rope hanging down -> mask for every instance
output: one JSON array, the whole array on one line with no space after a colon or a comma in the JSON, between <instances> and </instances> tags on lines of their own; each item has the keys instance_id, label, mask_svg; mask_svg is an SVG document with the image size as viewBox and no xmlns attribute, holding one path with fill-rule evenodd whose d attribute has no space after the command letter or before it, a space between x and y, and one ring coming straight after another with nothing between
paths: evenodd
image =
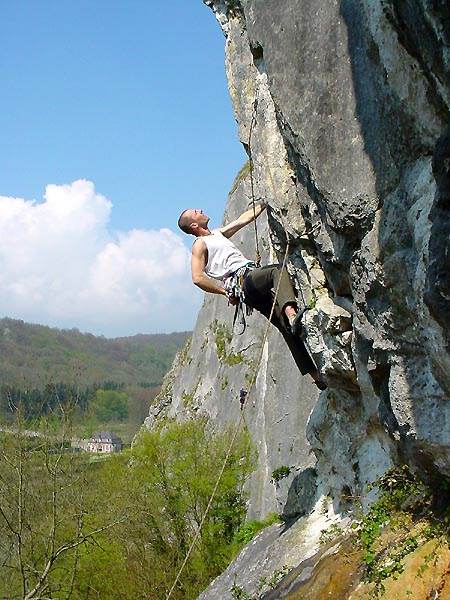
<instances>
[{"instance_id":1,"label":"rope hanging down","mask_svg":"<svg viewBox=\"0 0 450 600\"><path fill-rule=\"evenodd\" d=\"M216 494L227 463L230 457L237 435L244 420L244 410L249 397L253 390L256 382L257 376L263 355L264 349L278 296L281 280L279 276L272 305L256 365L247 394L241 399L241 406L240 417L234 431L221 468L204 513L190 545L187 553L181 565L177 575L165 599L169 600L193 551L195 545L199 537L207 516L210 510ZM287 242L282 265L282 269L285 268L289 251L289 242Z\"/></svg>"},{"instance_id":2,"label":"rope hanging down","mask_svg":"<svg viewBox=\"0 0 450 600\"><path fill-rule=\"evenodd\" d=\"M254 226L256 253L256 265L260 267L261 256L259 250L259 239L257 227L254 187L254 167L252 155L251 142L254 126L256 122L259 88L258 90L253 105L252 115L249 132L248 147L252 203L254 220ZM263 162L266 166L274 199L276 196L276 189L271 168L264 150L262 146L261 153L262 151ZM321 224L320 220L307 231L305 222L304 232L298 235L311 236ZM301 284L297 287L300 293L303 305L302 312L309 310ZM288 230L285 219L280 211L279 217L282 223L286 236ZM310 284L313 299L317 301L313 286Z\"/></svg>"},{"instance_id":3,"label":"rope hanging down","mask_svg":"<svg viewBox=\"0 0 450 600\"><path fill-rule=\"evenodd\" d=\"M246 394L240 394L240 416L230 441L223 463L209 499L204 513L175 579L165 599L170 600L196 544L210 510L216 494L239 431L244 420L245 407L250 396L255 386L258 372L262 361L263 353L274 311L278 298L281 279L279 277L275 291L274 297L255 368L250 384L249 388ZM256 253L256 264L260 266L261 258L259 250L259 243L256 219L256 211L254 189L253 164L251 148L251 141L254 125L256 121L256 112L258 103L258 99L256 96L253 106L252 118L250 124L248 148L250 169L252 202L254 217L254 222ZM282 270L286 267L290 247L288 238L282 264ZM268 173L274 196L276 196L275 185L269 164L265 161L267 165Z\"/></svg>"},{"instance_id":4,"label":"rope hanging down","mask_svg":"<svg viewBox=\"0 0 450 600\"><path fill-rule=\"evenodd\" d=\"M252 117L250 125L248 143L249 162L250 170L251 196L252 199L254 231L255 235L255 240L256 254L255 263L257 267L260 267L261 261L261 257L259 249L259 239L257 226L256 211L254 189L254 181L253 162L251 146L251 142L254 124L256 123L256 113L258 102L257 96L254 101L253 106Z\"/></svg>"}]
</instances>

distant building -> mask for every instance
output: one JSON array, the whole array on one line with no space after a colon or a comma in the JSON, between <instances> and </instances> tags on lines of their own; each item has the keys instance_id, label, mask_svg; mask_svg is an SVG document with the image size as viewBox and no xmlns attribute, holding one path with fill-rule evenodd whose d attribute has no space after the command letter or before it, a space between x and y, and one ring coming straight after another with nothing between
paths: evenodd
<instances>
[{"instance_id":1,"label":"distant building","mask_svg":"<svg viewBox=\"0 0 450 600\"><path fill-rule=\"evenodd\" d=\"M121 451L123 444L121 438L120 438L109 432L100 432L93 435L91 438L79 440L72 440L72 447L80 448L89 452L98 453L111 453Z\"/></svg>"}]
</instances>

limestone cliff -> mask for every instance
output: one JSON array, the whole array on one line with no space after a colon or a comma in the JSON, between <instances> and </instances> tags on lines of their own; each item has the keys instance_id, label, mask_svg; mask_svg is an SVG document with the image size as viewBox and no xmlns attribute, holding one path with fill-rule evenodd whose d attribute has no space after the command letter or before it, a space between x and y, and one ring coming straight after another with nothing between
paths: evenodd
<instances>
[{"instance_id":1,"label":"limestone cliff","mask_svg":"<svg viewBox=\"0 0 450 600\"><path fill-rule=\"evenodd\" d=\"M260 574L283 565L283 549L291 565L313 553L321 527L351 509L353 497L367 501L365 486L393 465L405 462L425 475L450 474L450 363L448 353L449 302L450 108L450 8L444 0L325 0L203 0L213 10L225 35L227 77L241 141L253 160L255 196L269 200L268 227L262 242L271 259L282 256L289 243L289 269L310 310L304 316L310 351L330 385L319 397L308 380L299 376L281 339L272 331L266 347L255 393L246 410L246 420L259 451L259 467L250 486L250 515L262 515L273 509L292 517L311 513L289 530L289 541L270 530L252 567ZM245 336L229 338L231 314L222 299L206 298L191 344L174 366L165 391L146 422L149 426L161 414L180 417L191 412L208 412L219 425L239 415L238 392L252 366L264 321L254 315ZM243 169L230 196L225 220L238 213L250 199L249 169ZM232 566L226 583L215 582L204 598L228 598L231 576L241 576ZM289 466L290 475L278 483L271 481L272 472L280 466ZM238 240L251 256L251 229ZM319 499L331 500L325 511L317 511Z\"/></svg>"},{"instance_id":2,"label":"limestone cliff","mask_svg":"<svg viewBox=\"0 0 450 600\"><path fill-rule=\"evenodd\" d=\"M244 418L258 452L258 467L249 483L249 518L262 518L271 512L283 513L290 518L308 511L295 491L301 482L306 482L309 487L314 484L314 463L306 437L306 423L317 396L317 390L310 378L301 376L279 332L271 327L263 353L255 388L248 399ZM226 423L237 423L240 409L239 394L241 388L247 389L254 373L267 321L256 312L246 319L247 327L243 334L239 335L240 326L236 325L236 334L232 335L234 310L222 296L206 295L191 340L177 358L166 380L157 403L152 406L146 424L150 428L155 421L164 417L183 419L198 414L208 414L214 427L219 428ZM249 168L246 164L236 179L230 194L224 220L232 220L245 210L251 194ZM262 215L258 222L259 244L264 265L276 259L271 251L266 218ZM249 226L234 236L233 240L248 258L255 257L255 239ZM272 473L281 467L291 468L291 474L277 482L272 482Z\"/></svg>"}]
</instances>

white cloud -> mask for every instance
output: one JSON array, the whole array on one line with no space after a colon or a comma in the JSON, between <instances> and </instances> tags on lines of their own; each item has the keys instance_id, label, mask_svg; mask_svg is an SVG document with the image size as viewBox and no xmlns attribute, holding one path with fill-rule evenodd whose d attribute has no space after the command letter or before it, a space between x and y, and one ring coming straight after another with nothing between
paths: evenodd
<instances>
[{"instance_id":1,"label":"white cloud","mask_svg":"<svg viewBox=\"0 0 450 600\"><path fill-rule=\"evenodd\" d=\"M0 313L12 317L62 327L77 327L82 330L109 335L126 335L138 332L169 331L191 328L202 297L191 284L189 273L189 252L180 237L168 229L154 230L133 230L114 234L107 229L112 206L109 200L96 192L92 182L80 180L68 185L47 185L43 203L0 196Z\"/></svg>"}]
</instances>

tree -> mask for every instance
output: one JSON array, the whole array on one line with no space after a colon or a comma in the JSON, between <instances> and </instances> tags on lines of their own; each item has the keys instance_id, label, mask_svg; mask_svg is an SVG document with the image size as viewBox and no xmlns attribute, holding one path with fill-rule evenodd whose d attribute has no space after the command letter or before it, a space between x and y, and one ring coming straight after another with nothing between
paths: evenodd
<instances>
[{"instance_id":1,"label":"tree","mask_svg":"<svg viewBox=\"0 0 450 600\"><path fill-rule=\"evenodd\" d=\"M90 408L92 415L101 422L106 422L115 420L120 421L126 420L128 416L128 397L126 393L121 391L98 389L96 392Z\"/></svg>"},{"instance_id":2,"label":"tree","mask_svg":"<svg viewBox=\"0 0 450 600\"><path fill-rule=\"evenodd\" d=\"M157 431L143 431L131 450L128 464L119 456L106 461L96 480L96 485L109 491L119 504L127 505L127 519L109 533L101 534L98 540L99 546L86 546L80 553L80 565L75 590L76 598L98 599L107 597L111 600L159 600L167 595L203 516L228 448L230 432L213 433L205 419L196 419L183 423L167 423ZM243 524L246 512L246 497L243 489L246 478L253 467L253 453L247 433L239 435L227 464L214 501L205 521L189 563L182 575L173 597L179 600L193 600L204 587L227 566L237 549L234 538L236 530Z\"/></svg>"},{"instance_id":3,"label":"tree","mask_svg":"<svg viewBox=\"0 0 450 600\"><path fill-rule=\"evenodd\" d=\"M92 519L91 514L92 503L96 488L92 479L93 470L89 466L86 458L70 452L69 428L65 422L58 431L45 426L39 431L30 432L23 427L23 420L18 416L14 432L0 434L0 594L2 598L21 598L25 600L40 600L46 598L71 598L77 575L80 549L90 543L96 543L97 536L118 524L124 516L116 516L115 521Z\"/></svg>"},{"instance_id":4,"label":"tree","mask_svg":"<svg viewBox=\"0 0 450 600\"><path fill-rule=\"evenodd\" d=\"M231 437L230 431L214 433L204 418L181 423L166 423L157 431L142 431L132 449L93 462L89 454L69 452L70 422L64 417L58 424L54 418L32 436L27 435L19 419L15 433L4 434L0 439L0 597L4 600L103 600L159 600L167 595L201 522L225 458ZM193 600L204 587L227 566L237 549L235 534L245 519L246 509L245 481L255 462L248 434L242 432L238 436L228 459L213 502L207 514L190 560L179 581L173 599Z\"/></svg>"}]
</instances>

